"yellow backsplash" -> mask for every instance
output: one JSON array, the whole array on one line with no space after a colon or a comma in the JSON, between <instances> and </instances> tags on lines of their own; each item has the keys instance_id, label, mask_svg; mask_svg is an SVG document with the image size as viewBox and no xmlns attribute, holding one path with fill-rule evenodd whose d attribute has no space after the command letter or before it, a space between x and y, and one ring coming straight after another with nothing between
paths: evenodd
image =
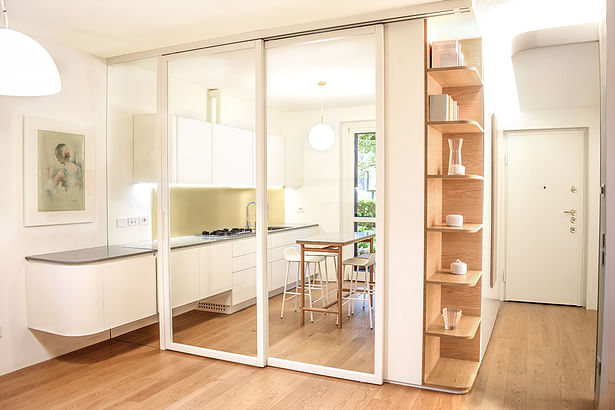
<instances>
[{"instance_id":1,"label":"yellow backsplash","mask_svg":"<svg viewBox=\"0 0 615 410\"><path fill-rule=\"evenodd\" d=\"M245 227L245 215L246 205L251 201L255 201L256 193L255 188L201 187L176 187L170 187L170 229L171 237L184 236L196 234L204 230L211 230L223 228ZM284 188L269 188L268 192L269 214L269 225L284 225L285 218ZM152 201L152 238L157 238L157 199L156 190L154 190ZM251 205L250 210L250 225L254 227L255 215L255 206Z\"/></svg>"}]
</instances>

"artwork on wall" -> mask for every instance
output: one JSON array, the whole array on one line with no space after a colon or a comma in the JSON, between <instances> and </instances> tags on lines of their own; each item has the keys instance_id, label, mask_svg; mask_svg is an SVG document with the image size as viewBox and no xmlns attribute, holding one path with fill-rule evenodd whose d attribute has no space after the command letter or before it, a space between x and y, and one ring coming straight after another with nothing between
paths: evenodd
<instances>
[{"instance_id":1,"label":"artwork on wall","mask_svg":"<svg viewBox=\"0 0 615 410\"><path fill-rule=\"evenodd\" d=\"M95 218L94 204L95 180L94 134L69 122L25 116L24 124L24 226L33 226L93 222Z\"/></svg>"}]
</instances>

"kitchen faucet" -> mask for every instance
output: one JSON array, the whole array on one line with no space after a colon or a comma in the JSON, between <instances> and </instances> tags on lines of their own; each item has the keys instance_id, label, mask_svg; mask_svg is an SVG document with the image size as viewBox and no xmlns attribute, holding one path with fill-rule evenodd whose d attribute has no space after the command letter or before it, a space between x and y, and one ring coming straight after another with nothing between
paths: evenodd
<instances>
[{"instance_id":1,"label":"kitchen faucet","mask_svg":"<svg viewBox=\"0 0 615 410\"><path fill-rule=\"evenodd\" d=\"M249 206L253 204L256 206L256 202L252 201L250 201L246 206L246 229L250 230L249 215ZM255 220L255 224L256 226L256 222Z\"/></svg>"}]
</instances>

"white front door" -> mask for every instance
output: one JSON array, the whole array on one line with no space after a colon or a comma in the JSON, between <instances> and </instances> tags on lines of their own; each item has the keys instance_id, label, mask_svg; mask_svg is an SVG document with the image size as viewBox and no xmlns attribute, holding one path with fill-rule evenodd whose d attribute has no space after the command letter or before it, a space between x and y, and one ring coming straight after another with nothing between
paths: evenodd
<instances>
[{"instance_id":1,"label":"white front door","mask_svg":"<svg viewBox=\"0 0 615 410\"><path fill-rule=\"evenodd\" d=\"M507 178L506 201L507 212L506 225L506 300L575 305L584 305L583 289L585 272L583 268L584 248L584 174L585 131L581 129L565 129L561 130L540 130L507 132Z\"/></svg>"}]
</instances>

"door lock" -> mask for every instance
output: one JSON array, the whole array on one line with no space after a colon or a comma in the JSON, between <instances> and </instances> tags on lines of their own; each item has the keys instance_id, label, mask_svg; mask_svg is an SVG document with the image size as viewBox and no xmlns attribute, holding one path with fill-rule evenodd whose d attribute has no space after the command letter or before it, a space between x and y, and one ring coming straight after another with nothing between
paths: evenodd
<instances>
[{"instance_id":1,"label":"door lock","mask_svg":"<svg viewBox=\"0 0 615 410\"><path fill-rule=\"evenodd\" d=\"M576 193L577 192L577 188L576 185L572 185L570 188L570 190L572 193Z\"/></svg>"},{"instance_id":2,"label":"door lock","mask_svg":"<svg viewBox=\"0 0 615 410\"><path fill-rule=\"evenodd\" d=\"M564 210L563 212L571 215L572 216L576 216L577 210L574 208L569 209L571 210Z\"/></svg>"},{"instance_id":3,"label":"door lock","mask_svg":"<svg viewBox=\"0 0 615 410\"><path fill-rule=\"evenodd\" d=\"M570 219L570 223L575 224L577 219L576 216L571 216Z\"/></svg>"},{"instance_id":4,"label":"door lock","mask_svg":"<svg viewBox=\"0 0 615 410\"><path fill-rule=\"evenodd\" d=\"M570 226L570 232L574 234L576 231L576 226Z\"/></svg>"}]
</instances>

